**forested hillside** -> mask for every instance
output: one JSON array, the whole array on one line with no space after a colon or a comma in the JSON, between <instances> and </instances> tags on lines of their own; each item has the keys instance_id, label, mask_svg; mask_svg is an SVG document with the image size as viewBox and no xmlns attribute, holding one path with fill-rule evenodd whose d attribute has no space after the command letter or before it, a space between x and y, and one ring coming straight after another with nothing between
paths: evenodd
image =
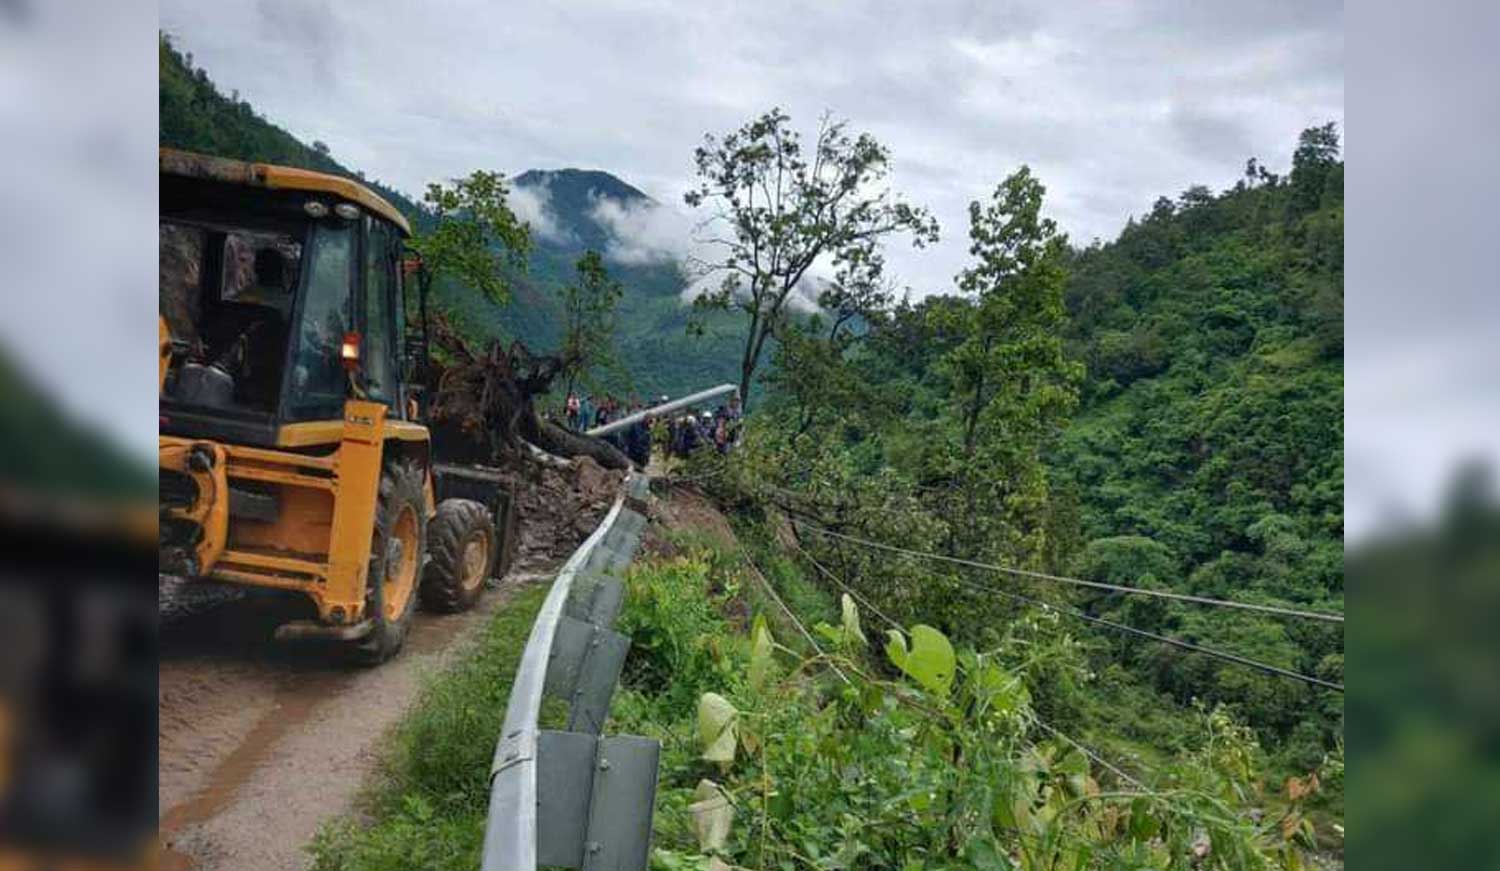
<instances>
[{"instance_id":1,"label":"forested hillside","mask_svg":"<svg viewBox=\"0 0 1500 871\"><path fill-rule=\"evenodd\" d=\"M624 292L614 313L614 364L597 370L586 382L589 389L648 397L663 394L677 396L733 380L740 323L723 313L698 314L702 335L688 332L688 319L695 314L681 297L688 280L670 253L632 251L626 259L612 256L621 244L612 225L599 216L602 209L611 208L619 216L662 207L638 189L605 172L569 169L552 171L530 170L515 177L514 186L545 206L549 220L546 234L534 234L535 246L526 272L515 276L513 301L500 307L461 288L446 288L439 299L481 331L492 329L504 335L523 338L536 348L555 348L562 338L562 287L575 280L575 264L587 249L601 252L611 276L622 283Z\"/></svg>"},{"instance_id":2,"label":"forested hillside","mask_svg":"<svg viewBox=\"0 0 1500 871\"><path fill-rule=\"evenodd\" d=\"M925 621L979 649L998 642L1040 602L1061 608L1043 624L1083 645L1089 673L1059 668L1034 685L1039 711L1103 744L1148 759L1181 747L1187 705L1221 705L1257 730L1266 748L1294 770L1308 770L1342 740L1342 695L1329 689L1101 627L1102 619L1334 684L1343 683L1342 623L1257 614L1087 589L1014 574L1029 571L1297 610L1342 614L1342 178L1337 132L1330 126L1304 132L1290 174L1278 177L1252 161L1242 182L1218 194L1196 186L1128 224L1115 241L1076 250L1042 215L1042 186L1023 168L971 211L975 261L954 292L867 313L869 332L835 343L812 329L789 335L769 375L770 397L741 463L748 471L723 485L730 499L764 500L822 527L907 550L999 565L1010 574L966 569L812 535L818 552L899 621Z\"/></svg>"},{"instance_id":3,"label":"forested hillside","mask_svg":"<svg viewBox=\"0 0 1500 871\"><path fill-rule=\"evenodd\" d=\"M159 39L159 144L214 155L305 168L355 178L370 186L411 218L418 214L418 207L405 195L338 163L322 143L305 144L280 127L259 115L247 101L239 100L238 91L222 94L202 67L193 67L190 53L180 53L166 38Z\"/></svg>"},{"instance_id":4,"label":"forested hillside","mask_svg":"<svg viewBox=\"0 0 1500 871\"><path fill-rule=\"evenodd\" d=\"M501 306L469 287L443 279L434 286L435 302L474 338L521 338L536 352L554 351L562 337L561 288L575 280L575 264L586 249L603 252L611 274L625 290L615 314L616 355L613 364L591 372L585 383L594 390L646 396L683 393L731 380L735 373L738 323L733 318L708 314L701 335L686 330L691 310L680 303L686 280L670 255L630 257L628 262L610 257L616 242L614 228L595 215L603 201L625 210L654 207L653 201L642 192L604 171L523 171L511 180L514 187L527 189L547 210L550 232L533 232L533 246L526 269L507 276L512 299ZM412 198L337 162L322 143L306 144L258 114L249 103L219 91L204 69L192 67L188 57L163 38L160 42L160 144L228 157L302 167L356 178L369 185L405 213L418 230L431 224L428 212Z\"/></svg>"},{"instance_id":5,"label":"forested hillside","mask_svg":"<svg viewBox=\"0 0 1500 871\"><path fill-rule=\"evenodd\" d=\"M1343 167L1332 127L1304 132L1289 178L1277 178L1252 161L1242 182L1218 195L1194 186L1173 201L1162 198L1143 220L1130 222L1116 242L1075 253L1067 295L1070 349L1089 366L1081 407L1048 463L1061 496L1080 505L1080 531L1072 568L1099 580L1148 580L1197 594L1341 610L1343 598ZM1342 632L1304 632L1282 620L1230 628L1217 616L1182 608L1150 613L1116 604L1101 610L1121 613L1143 628L1220 642L1278 664L1342 680ZM1247 681L1240 670L1187 661L1155 661L1142 649L1138 663L1175 695L1239 698L1257 720L1287 731L1312 728L1294 700Z\"/></svg>"}]
</instances>

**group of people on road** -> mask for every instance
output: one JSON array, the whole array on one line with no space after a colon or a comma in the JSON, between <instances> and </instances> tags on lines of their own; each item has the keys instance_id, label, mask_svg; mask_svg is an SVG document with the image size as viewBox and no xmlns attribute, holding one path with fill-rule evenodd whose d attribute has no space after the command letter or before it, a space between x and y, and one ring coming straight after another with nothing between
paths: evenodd
<instances>
[{"instance_id":1,"label":"group of people on road","mask_svg":"<svg viewBox=\"0 0 1500 871\"><path fill-rule=\"evenodd\" d=\"M653 443L659 445L667 456L686 457L701 449L711 449L725 455L739 439L743 416L738 396L731 396L728 401L711 410L700 411L692 407L673 415L661 416L647 415L625 427L601 437L624 453L636 464L644 466L649 462ZM563 410L563 421L569 429L581 433L642 411L643 407L639 400L632 400L627 407L610 394L596 400L586 394L574 392L567 395ZM669 397L663 396L654 405L666 403Z\"/></svg>"},{"instance_id":2,"label":"group of people on road","mask_svg":"<svg viewBox=\"0 0 1500 871\"><path fill-rule=\"evenodd\" d=\"M699 412L691 406L682 414L664 421L664 444L669 456L687 457L699 449L711 448L721 454L727 454L739 438L742 421L742 414L737 396L732 396L728 403L719 405L715 410Z\"/></svg>"}]
</instances>

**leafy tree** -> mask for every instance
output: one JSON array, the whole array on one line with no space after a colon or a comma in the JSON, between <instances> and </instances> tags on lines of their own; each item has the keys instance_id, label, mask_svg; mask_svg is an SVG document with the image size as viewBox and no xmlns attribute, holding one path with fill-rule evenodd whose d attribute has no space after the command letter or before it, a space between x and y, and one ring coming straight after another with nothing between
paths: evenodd
<instances>
[{"instance_id":1,"label":"leafy tree","mask_svg":"<svg viewBox=\"0 0 1500 871\"><path fill-rule=\"evenodd\" d=\"M565 287L563 292L564 330L561 353L566 394L572 394L579 377L595 366L608 365L614 358L614 311L622 295L621 283L611 278L601 256L597 251L588 250L576 262L576 280Z\"/></svg>"},{"instance_id":2,"label":"leafy tree","mask_svg":"<svg viewBox=\"0 0 1500 871\"><path fill-rule=\"evenodd\" d=\"M1337 164L1340 151L1340 140L1336 122L1329 122L1323 125L1306 129L1300 134L1297 148L1294 152L1291 179L1292 192L1291 209L1294 214L1301 215L1316 210L1320 204L1329 175Z\"/></svg>"},{"instance_id":3,"label":"leafy tree","mask_svg":"<svg viewBox=\"0 0 1500 871\"><path fill-rule=\"evenodd\" d=\"M695 264L708 275L719 275L720 283L697 298L699 307L726 309L734 305L744 312L748 322L740 368L740 395L747 396L767 341L789 316L789 302L795 294L805 293L804 282L816 264L825 263L836 269L858 268L877 256L882 239L895 233L910 233L916 247L937 240L937 224L925 210L900 201L883 184L889 165L889 151L868 134L850 135L844 122L823 121L809 155L804 152L801 139L782 110L774 109L721 138L709 134L694 155L700 184L684 198L694 208L710 204L714 211L704 223L704 243L722 254Z\"/></svg>"},{"instance_id":4,"label":"leafy tree","mask_svg":"<svg viewBox=\"0 0 1500 871\"><path fill-rule=\"evenodd\" d=\"M876 255L858 263L850 264L820 291L817 300L820 309L828 314L829 322L827 342L837 348L845 347L860 334L856 332L857 322L867 328L883 318L894 302L895 296L893 285L885 278L883 257Z\"/></svg>"},{"instance_id":5,"label":"leafy tree","mask_svg":"<svg viewBox=\"0 0 1500 871\"><path fill-rule=\"evenodd\" d=\"M997 187L989 204L970 203L970 251L977 261L958 277L959 287L975 304L943 313L965 337L941 362L951 381L950 402L961 433L961 449L952 457L954 474L966 500L967 550L995 549L1013 556L1023 555L1001 543L1021 545L1020 550L1033 556L1042 552L1041 520L1047 494L1041 452L1076 403L1081 367L1065 359L1063 344L1066 237L1059 233L1053 220L1040 216L1045 188L1024 166Z\"/></svg>"},{"instance_id":6,"label":"leafy tree","mask_svg":"<svg viewBox=\"0 0 1500 871\"><path fill-rule=\"evenodd\" d=\"M443 184L431 183L424 198L433 218L431 229L412 236L407 245L421 256L424 267L420 278L428 287L437 276L446 275L481 292L496 303L509 300L510 289L505 269L524 269L531 246L530 228L511 209L507 201L508 191L503 174L478 169L468 176Z\"/></svg>"}]
</instances>

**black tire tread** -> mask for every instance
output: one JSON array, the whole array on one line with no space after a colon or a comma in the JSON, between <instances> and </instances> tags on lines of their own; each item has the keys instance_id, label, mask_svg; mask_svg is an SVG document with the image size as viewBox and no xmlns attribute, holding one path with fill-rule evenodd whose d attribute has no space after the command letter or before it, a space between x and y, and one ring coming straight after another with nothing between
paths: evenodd
<instances>
[{"instance_id":1,"label":"black tire tread","mask_svg":"<svg viewBox=\"0 0 1500 871\"><path fill-rule=\"evenodd\" d=\"M416 510L418 519L418 554L425 552L427 537L424 490L425 475L422 466L412 461L390 463L381 476L375 522L376 529L387 535L397 513L396 506L403 502L410 502ZM415 611L418 595L408 597L408 605L404 613L393 622L385 620L379 608L372 609L375 625L367 635L347 646L349 657L356 664L367 666L378 665L392 658L402 648ZM382 582L385 568L383 552L373 559L368 583L373 587ZM420 589L420 566L417 581Z\"/></svg>"},{"instance_id":2,"label":"black tire tread","mask_svg":"<svg viewBox=\"0 0 1500 871\"><path fill-rule=\"evenodd\" d=\"M435 611L448 612L466 611L474 605L484 590L483 582L471 591L462 587L462 557L464 544L475 531L482 531L488 538L489 550L485 575L487 580L496 564L497 544L493 521L487 508L479 502L462 499L448 499L439 504L436 515L429 525L428 548L430 560L422 581L421 592L423 605Z\"/></svg>"}]
</instances>

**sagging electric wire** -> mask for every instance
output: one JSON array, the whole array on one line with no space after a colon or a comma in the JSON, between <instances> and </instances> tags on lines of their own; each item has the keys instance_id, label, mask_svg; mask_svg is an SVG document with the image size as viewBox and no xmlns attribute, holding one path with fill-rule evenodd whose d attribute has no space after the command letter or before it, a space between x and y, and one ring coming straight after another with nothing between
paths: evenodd
<instances>
[{"instance_id":1,"label":"sagging electric wire","mask_svg":"<svg viewBox=\"0 0 1500 871\"><path fill-rule=\"evenodd\" d=\"M759 580L762 587L806 640L819 658L826 661L829 666L846 685L850 683L848 676L834 663L828 658L812 634L782 599L769 581L751 559L746 558L746 563L750 569Z\"/></svg>"},{"instance_id":2,"label":"sagging electric wire","mask_svg":"<svg viewBox=\"0 0 1500 871\"><path fill-rule=\"evenodd\" d=\"M958 577L957 582L978 591L1000 595L1027 604L1057 611L1087 622L1121 632L1141 637L1272 674L1343 693L1344 685L1225 651L1162 635L1092 615L1078 609L1060 605ZM877 547L883 550L900 552L912 556L932 556L971 567L988 568L986 564L912 551L830 531L792 519L794 525L855 543Z\"/></svg>"},{"instance_id":3,"label":"sagging electric wire","mask_svg":"<svg viewBox=\"0 0 1500 871\"><path fill-rule=\"evenodd\" d=\"M1148 596L1203 605L1236 609L1289 617L1343 623L1344 615L1219 599L1175 592L1081 579L1035 571L1008 567L961 558L910 549L845 534L792 518L792 523L811 532L861 545L922 559L949 563L1032 579L1043 580L1108 591Z\"/></svg>"},{"instance_id":4,"label":"sagging electric wire","mask_svg":"<svg viewBox=\"0 0 1500 871\"><path fill-rule=\"evenodd\" d=\"M1022 603L1051 610L1117 631L1141 637L1272 674L1343 693L1345 685L1227 652L1199 645L1088 614L1078 609L1056 604L958 577L956 581L977 591L1000 595Z\"/></svg>"},{"instance_id":5,"label":"sagging electric wire","mask_svg":"<svg viewBox=\"0 0 1500 871\"><path fill-rule=\"evenodd\" d=\"M792 547L802 555L821 573L858 603L897 629L903 629L900 623L888 616L870 601L840 579L798 544L793 542Z\"/></svg>"},{"instance_id":6,"label":"sagging electric wire","mask_svg":"<svg viewBox=\"0 0 1500 871\"><path fill-rule=\"evenodd\" d=\"M1039 717L1033 715L1033 721L1042 729L1055 737L1076 748L1090 759L1113 774L1124 782L1144 792L1149 790L1143 783L1110 762L1088 746L1076 740L1047 723Z\"/></svg>"},{"instance_id":7,"label":"sagging electric wire","mask_svg":"<svg viewBox=\"0 0 1500 871\"><path fill-rule=\"evenodd\" d=\"M1140 781L1106 759L1096 751L1045 722L1033 712L1032 720L1040 727L1055 737L1071 745L1124 782L1143 791L1147 789ZM896 630L905 632L905 627L887 615L826 567L797 543L793 540L792 547L803 556L826 578Z\"/></svg>"}]
</instances>

